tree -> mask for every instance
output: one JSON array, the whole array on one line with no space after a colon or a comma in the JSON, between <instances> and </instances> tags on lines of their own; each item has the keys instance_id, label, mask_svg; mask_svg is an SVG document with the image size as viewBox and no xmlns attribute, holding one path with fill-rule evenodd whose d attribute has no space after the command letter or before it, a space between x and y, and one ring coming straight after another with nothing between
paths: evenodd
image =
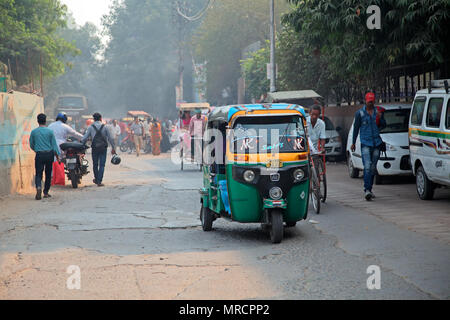
<instances>
[{"instance_id":1,"label":"tree","mask_svg":"<svg viewBox=\"0 0 450 320\"><path fill-rule=\"evenodd\" d=\"M366 88L373 88L382 85L384 71L392 65L422 62L428 62L435 65L442 64L450 47L448 26L450 22L450 2L446 0L399 0L395 1L377 0L310 0L306 1L296 0L287 0L295 6L293 11L285 15L283 21L292 27L305 38L306 47L310 50L318 53L326 63L330 72L331 80L335 81L334 91L342 93L347 90L349 102L356 96L361 96L361 90L354 90L355 87ZM371 30L367 28L366 21L368 16L365 12L368 5L378 5L381 10L382 23L381 30Z\"/></svg>"},{"instance_id":2,"label":"tree","mask_svg":"<svg viewBox=\"0 0 450 320\"><path fill-rule=\"evenodd\" d=\"M237 81L241 74L240 62L243 57L242 50L251 44L258 41L264 43L269 37L269 2L265 0L217 0L209 11L194 37L195 54L197 60L206 62L207 84L206 92L208 100L214 104L234 103L237 99ZM285 0L277 0L277 16L280 17L281 13L286 11L287 6ZM228 98L223 97L224 92L228 94Z\"/></svg>"},{"instance_id":3,"label":"tree","mask_svg":"<svg viewBox=\"0 0 450 320\"><path fill-rule=\"evenodd\" d=\"M20 85L31 81L29 69L31 67L35 75L38 74L38 66L42 56L43 66L43 72L46 77L52 77L64 72L64 60L61 58L69 54L76 55L78 52L75 47L60 37L57 32L60 28L64 28L66 24L66 6L61 4L59 0L0 0L0 60L6 64L10 64L16 81Z\"/></svg>"},{"instance_id":4,"label":"tree","mask_svg":"<svg viewBox=\"0 0 450 320\"><path fill-rule=\"evenodd\" d=\"M277 38L276 49L277 50L276 61L278 68L277 85L279 91L286 91L306 89L313 89L326 97L329 90L330 81L330 75L327 67L327 63L316 53L309 50L302 35L296 32L290 26L285 26L279 34ZM269 81L267 78L267 69L266 67L270 60L270 49L268 41L264 47L251 55L248 59L242 61L243 73L246 85L246 90L250 98L258 98L269 91Z\"/></svg>"},{"instance_id":5,"label":"tree","mask_svg":"<svg viewBox=\"0 0 450 320\"><path fill-rule=\"evenodd\" d=\"M48 89L46 93L46 104L51 105L57 96L63 94L79 94L87 96L94 106L100 104L101 97L103 93L98 91L99 75L101 71L101 67L99 59L100 53L103 48L97 27L91 23L87 23L83 26L78 26L73 23L73 27L63 29L59 31L60 36L66 41L79 49L80 54L76 56L65 55L66 64L64 74L53 79L47 85Z\"/></svg>"},{"instance_id":6,"label":"tree","mask_svg":"<svg viewBox=\"0 0 450 320\"><path fill-rule=\"evenodd\" d=\"M178 18L174 5L174 0L127 0L119 1L113 1L111 12L104 19L103 23L106 29L106 34L110 39L108 46L105 51L105 58L101 74L101 92L108 92L102 103L109 111L113 109L118 113L122 113L133 108L140 108L144 110L161 116L176 115L175 102L176 104L175 87L178 83L178 52L179 36L176 22ZM185 99L192 100L192 60L189 47L185 45L185 78ZM204 0L189 1L191 5L190 10L197 12L204 4ZM186 23L181 31L185 33L186 39L189 39L189 29L196 24Z\"/></svg>"}]
</instances>

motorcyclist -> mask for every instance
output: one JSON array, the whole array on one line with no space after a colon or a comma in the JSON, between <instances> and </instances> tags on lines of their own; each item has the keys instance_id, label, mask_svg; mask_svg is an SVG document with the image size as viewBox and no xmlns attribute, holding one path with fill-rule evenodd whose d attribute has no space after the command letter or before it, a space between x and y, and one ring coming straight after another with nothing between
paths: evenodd
<instances>
[{"instance_id":1,"label":"motorcyclist","mask_svg":"<svg viewBox=\"0 0 450 320\"><path fill-rule=\"evenodd\" d=\"M61 153L61 150L60 145L67 142L67 138L72 137L80 141L84 137L67 124L67 122L68 118L65 112L62 112L57 115L56 120L55 122L51 124L48 128L52 130L54 133L59 150Z\"/></svg>"}]
</instances>

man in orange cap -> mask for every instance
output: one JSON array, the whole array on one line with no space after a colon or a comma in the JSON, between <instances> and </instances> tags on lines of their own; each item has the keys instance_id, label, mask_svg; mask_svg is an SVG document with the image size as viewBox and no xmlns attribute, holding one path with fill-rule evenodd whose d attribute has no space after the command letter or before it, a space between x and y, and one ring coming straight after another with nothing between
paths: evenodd
<instances>
[{"instance_id":1,"label":"man in orange cap","mask_svg":"<svg viewBox=\"0 0 450 320\"><path fill-rule=\"evenodd\" d=\"M368 92L365 97L366 103L363 108L357 111L355 116L351 150L354 153L356 149L356 142L358 135L360 135L361 151L361 155L364 167L364 187L365 199L369 201L376 197L375 196L372 191L373 184L375 175L377 174L377 165L380 155L380 150L383 142L380 136L380 130L386 127L386 122L384 118L384 115L378 116L378 126L377 123L377 116L379 111L375 107L375 94L372 92Z\"/></svg>"}]
</instances>

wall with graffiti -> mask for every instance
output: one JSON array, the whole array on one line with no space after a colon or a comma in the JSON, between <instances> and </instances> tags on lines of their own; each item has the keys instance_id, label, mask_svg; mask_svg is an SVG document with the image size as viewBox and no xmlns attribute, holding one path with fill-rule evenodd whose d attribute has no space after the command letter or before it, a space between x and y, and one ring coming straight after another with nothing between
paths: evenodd
<instances>
[{"instance_id":1,"label":"wall with graffiti","mask_svg":"<svg viewBox=\"0 0 450 320\"><path fill-rule=\"evenodd\" d=\"M21 193L28 193L33 192L34 170L34 152L30 149L29 142L29 137L32 130L37 127L36 116L44 111L43 99L38 96L25 93L15 92L13 93L0 93L0 194Z\"/></svg>"}]
</instances>

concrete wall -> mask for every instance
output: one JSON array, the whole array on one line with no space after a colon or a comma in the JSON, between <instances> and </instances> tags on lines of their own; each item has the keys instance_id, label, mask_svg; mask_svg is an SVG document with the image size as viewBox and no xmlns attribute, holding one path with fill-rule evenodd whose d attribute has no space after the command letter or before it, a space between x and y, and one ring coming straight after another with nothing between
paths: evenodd
<instances>
[{"instance_id":1,"label":"concrete wall","mask_svg":"<svg viewBox=\"0 0 450 320\"><path fill-rule=\"evenodd\" d=\"M29 142L30 132L37 127L37 114L44 112L44 107L43 98L30 94L18 92L12 93L0 93L0 195L15 193L30 193L34 191L34 152L30 149Z\"/></svg>"}]
</instances>

